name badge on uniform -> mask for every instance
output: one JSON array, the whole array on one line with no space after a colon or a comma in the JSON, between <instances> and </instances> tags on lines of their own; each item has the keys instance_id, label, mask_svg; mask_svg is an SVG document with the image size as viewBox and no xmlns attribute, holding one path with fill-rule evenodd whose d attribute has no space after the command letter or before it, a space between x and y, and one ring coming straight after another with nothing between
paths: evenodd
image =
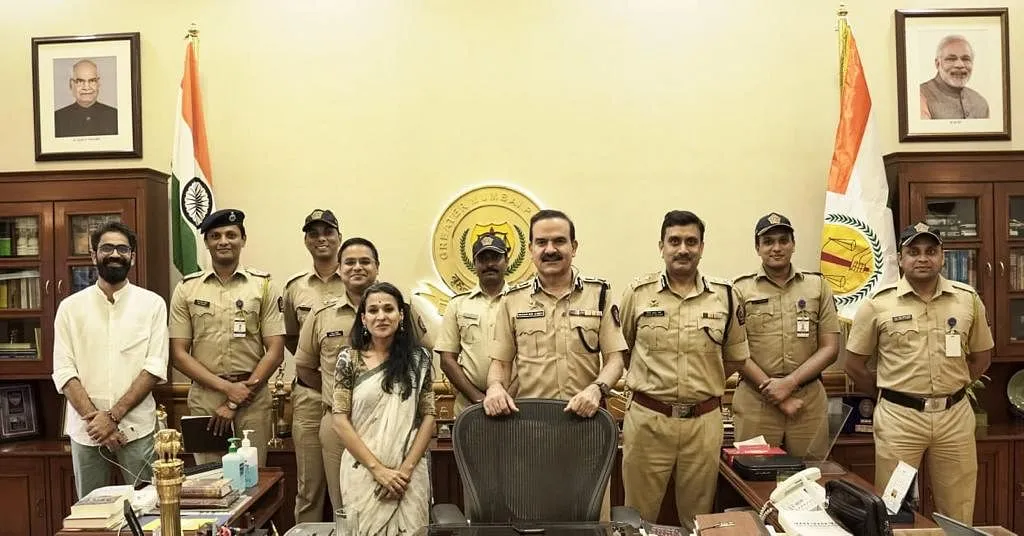
<instances>
[{"instance_id":1,"label":"name badge on uniform","mask_svg":"<svg viewBox=\"0 0 1024 536\"><path fill-rule=\"evenodd\" d=\"M572 316L595 317L600 317L603 315L602 311L596 310L570 309L568 311L568 315Z\"/></svg>"},{"instance_id":2,"label":"name badge on uniform","mask_svg":"<svg viewBox=\"0 0 1024 536\"><path fill-rule=\"evenodd\" d=\"M242 308L244 304L242 300L238 299L235 303L237 310L234 318L232 322L232 336L236 338L246 337L246 320Z\"/></svg>"},{"instance_id":3,"label":"name badge on uniform","mask_svg":"<svg viewBox=\"0 0 1024 536\"><path fill-rule=\"evenodd\" d=\"M806 301L801 298L797 304L799 310L796 317L796 336L800 338L807 338L810 334L810 318L808 313L806 310Z\"/></svg>"},{"instance_id":4,"label":"name badge on uniform","mask_svg":"<svg viewBox=\"0 0 1024 536\"><path fill-rule=\"evenodd\" d=\"M477 320L479 319L479 315L473 313L463 312L461 317L471 320Z\"/></svg>"},{"instance_id":5,"label":"name badge on uniform","mask_svg":"<svg viewBox=\"0 0 1024 536\"><path fill-rule=\"evenodd\" d=\"M641 313L641 317L663 317L667 314L665 310L657 309L649 309L645 310Z\"/></svg>"},{"instance_id":6,"label":"name badge on uniform","mask_svg":"<svg viewBox=\"0 0 1024 536\"><path fill-rule=\"evenodd\" d=\"M534 310L528 311L520 312L516 314L516 318L518 319L541 318L545 316L545 310Z\"/></svg>"},{"instance_id":7,"label":"name badge on uniform","mask_svg":"<svg viewBox=\"0 0 1024 536\"><path fill-rule=\"evenodd\" d=\"M325 334L326 337L334 337L343 336L343 331L339 330L337 331L330 331Z\"/></svg>"},{"instance_id":8,"label":"name badge on uniform","mask_svg":"<svg viewBox=\"0 0 1024 536\"><path fill-rule=\"evenodd\" d=\"M961 357L961 338L959 332L954 331L957 322L955 317L950 317L947 322L949 329L945 336L945 356L951 358Z\"/></svg>"},{"instance_id":9,"label":"name badge on uniform","mask_svg":"<svg viewBox=\"0 0 1024 536\"><path fill-rule=\"evenodd\" d=\"M197 299L195 299L193 303L198 306L205 307L210 307L210 302L205 300Z\"/></svg>"},{"instance_id":10,"label":"name badge on uniform","mask_svg":"<svg viewBox=\"0 0 1024 536\"><path fill-rule=\"evenodd\" d=\"M720 312L702 312L702 317L700 318L707 319L724 319L724 313Z\"/></svg>"}]
</instances>

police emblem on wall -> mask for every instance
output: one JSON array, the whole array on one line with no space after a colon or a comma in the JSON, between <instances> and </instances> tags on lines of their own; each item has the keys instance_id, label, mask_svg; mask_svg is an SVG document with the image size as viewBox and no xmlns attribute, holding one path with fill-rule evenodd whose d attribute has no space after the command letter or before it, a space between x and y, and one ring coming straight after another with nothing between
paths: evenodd
<instances>
[{"instance_id":1,"label":"police emblem on wall","mask_svg":"<svg viewBox=\"0 0 1024 536\"><path fill-rule=\"evenodd\" d=\"M438 219L431 241L432 258L436 270L447 290L426 282L422 283L429 290L415 293L432 302L442 315L450 295L467 291L477 284L471 251L472 245L481 234L495 233L504 239L509 248L509 255L506 279L509 285L524 280L533 274L533 265L529 258L529 223L531 216L540 210L538 204L526 194L508 186L490 185L475 188L460 195L446 207Z\"/></svg>"},{"instance_id":2,"label":"police emblem on wall","mask_svg":"<svg viewBox=\"0 0 1024 536\"><path fill-rule=\"evenodd\" d=\"M198 229L203 221L212 212L212 193L204 181L194 176L183 188L180 201L181 205L181 212L193 227Z\"/></svg>"},{"instance_id":3,"label":"police emblem on wall","mask_svg":"<svg viewBox=\"0 0 1024 536\"><path fill-rule=\"evenodd\" d=\"M844 307L852 305L871 295L878 285L884 270L884 257L882 245L875 232L864 221L845 214L827 214L822 235L821 258L821 271L830 284L835 295L837 306L841 312Z\"/></svg>"}]
</instances>

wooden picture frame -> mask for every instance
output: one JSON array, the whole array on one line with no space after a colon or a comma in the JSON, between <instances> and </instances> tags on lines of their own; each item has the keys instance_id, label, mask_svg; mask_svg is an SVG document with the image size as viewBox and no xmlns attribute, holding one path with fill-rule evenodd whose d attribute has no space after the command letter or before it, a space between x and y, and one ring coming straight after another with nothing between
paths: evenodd
<instances>
[{"instance_id":1,"label":"wooden picture frame","mask_svg":"<svg viewBox=\"0 0 1024 536\"><path fill-rule=\"evenodd\" d=\"M986 8L978 9L895 10L895 31L900 142L1006 140L1011 139L1011 125L1008 8Z\"/></svg>"},{"instance_id":2,"label":"wooden picture frame","mask_svg":"<svg viewBox=\"0 0 1024 536\"><path fill-rule=\"evenodd\" d=\"M35 161L96 159L105 158L142 158L141 76L140 63L140 34L136 32L79 36L43 37L32 39L33 106L35 133Z\"/></svg>"},{"instance_id":3,"label":"wooden picture frame","mask_svg":"<svg viewBox=\"0 0 1024 536\"><path fill-rule=\"evenodd\" d=\"M32 388L30 384L13 384L0 387L0 439L5 440L30 437L40 435L38 413Z\"/></svg>"}]
</instances>

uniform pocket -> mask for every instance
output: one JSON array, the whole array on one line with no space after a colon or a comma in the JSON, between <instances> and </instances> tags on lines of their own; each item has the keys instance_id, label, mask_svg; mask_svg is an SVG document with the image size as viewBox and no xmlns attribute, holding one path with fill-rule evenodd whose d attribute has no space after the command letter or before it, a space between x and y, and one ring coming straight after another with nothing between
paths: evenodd
<instances>
[{"instance_id":1,"label":"uniform pocket","mask_svg":"<svg viewBox=\"0 0 1024 536\"><path fill-rule=\"evenodd\" d=\"M905 351L913 349L920 334L917 317L913 317L896 321L890 318L885 319L880 326L880 330L889 341L900 351Z\"/></svg>"},{"instance_id":2,"label":"uniform pocket","mask_svg":"<svg viewBox=\"0 0 1024 536\"><path fill-rule=\"evenodd\" d=\"M459 315L458 322L460 337L465 344L474 344L480 341L482 336L479 318L471 318Z\"/></svg>"},{"instance_id":3,"label":"uniform pocket","mask_svg":"<svg viewBox=\"0 0 1024 536\"><path fill-rule=\"evenodd\" d=\"M724 331L726 323L725 313L721 313L722 318L699 318L697 324L699 329L704 335L704 348L707 353L719 354L724 341Z\"/></svg>"},{"instance_id":4,"label":"uniform pocket","mask_svg":"<svg viewBox=\"0 0 1024 536\"><path fill-rule=\"evenodd\" d=\"M569 336L570 341L569 346L572 352L579 355L596 354L599 349L599 336L601 317L596 317L570 316L570 326L571 332Z\"/></svg>"},{"instance_id":5,"label":"uniform pocket","mask_svg":"<svg viewBox=\"0 0 1024 536\"><path fill-rule=\"evenodd\" d=\"M770 299L762 302L750 301L745 303L746 322L752 331L770 333L779 331L782 315L774 300Z\"/></svg>"},{"instance_id":6,"label":"uniform pocket","mask_svg":"<svg viewBox=\"0 0 1024 536\"><path fill-rule=\"evenodd\" d=\"M545 353L542 338L546 330L546 319L542 317L540 318L517 319L515 325L516 338L519 354L530 357L539 357Z\"/></svg>"},{"instance_id":7,"label":"uniform pocket","mask_svg":"<svg viewBox=\"0 0 1024 536\"><path fill-rule=\"evenodd\" d=\"M214 311L212 306L208 305L204 306L193 303L189 305L189 312L194 338L199 335L204 335L216 330L216 324Z\"/></svg>"},{"instance_id":8,"label":"uniform pocket","mask_svg":"<svg viewBox=\"0 0 1024 536\"><path fill-rule=\"evenodd\" d=\"M636 328L636 337L638 344L653 351L666 350L673 349L672 341L669 340L670 323L667 315L661 315L659 316L642 316L637 319Z\"/></svg>"}]
</instances>

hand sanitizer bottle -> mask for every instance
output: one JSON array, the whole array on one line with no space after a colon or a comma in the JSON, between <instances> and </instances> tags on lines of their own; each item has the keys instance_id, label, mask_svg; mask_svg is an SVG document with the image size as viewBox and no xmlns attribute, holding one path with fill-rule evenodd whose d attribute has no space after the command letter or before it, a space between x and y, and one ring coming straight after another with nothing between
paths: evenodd
<instances>
[{"instance_id":1,"label":"hand sanitizer bottle","mask_svg":"<svg viewBox=\"0 0 1024 536\"><path fill-rule=\"evenodd\" d=\"M222 465L224 477L230 480L232 489L236 491L241 491L246 489L244 477L244 470L245 460L238 452L238 438L233 437L229 439L229 452L222 457Z\"/></svg>"},{"instance_id":2,"label":"hand sanitizer bottle","mask_svg":"<svg viewBox=\"0 0 1024 536\"><path fill-rule=\"evenodd\" d=\"M243 430L244 438L241 442L241 447L238 452L245 460L245 468L244 475L246 488L255 486L258 481L258 457L257 448L252 446L249 435L254 430Z\"/></svg>"}]
</instances>

